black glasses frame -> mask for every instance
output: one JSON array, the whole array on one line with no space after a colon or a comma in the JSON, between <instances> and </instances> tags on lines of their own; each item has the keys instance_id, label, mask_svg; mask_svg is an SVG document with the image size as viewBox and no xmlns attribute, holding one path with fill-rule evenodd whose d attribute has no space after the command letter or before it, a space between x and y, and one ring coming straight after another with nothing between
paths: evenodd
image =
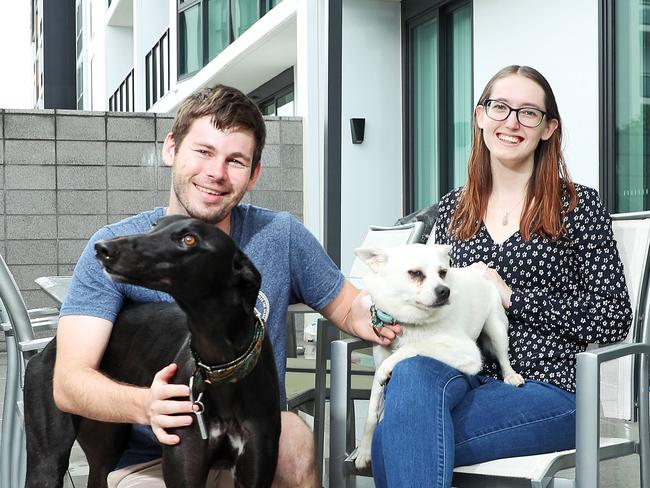
<instances>
[{"instance_id":1,"label":"black glasses frame","mask_svg":"<svg viewBox=\"0 0 650 488\"><path fill-rule=\"evenodd\" d=\"M526 106L518 108L514 108L510 106L506 103L502 101L493 99L486 99L483 105L484 106L486 115L491 119L497 121L504 121L509 117L512 112L515 112L517 120L520 124L526 127L531 128L535 128L539 126L542 122L547 113L544 111L535 107ZM526 109L528 110L532 109L540 112L542 116L538 124L532 126L525 123L520 120L519 116L519 112ZM495 118L489 115L489 106L492 102L496 102L506 106L509 110L506 116L500 119Z\"/></svg>"}]
</instances>

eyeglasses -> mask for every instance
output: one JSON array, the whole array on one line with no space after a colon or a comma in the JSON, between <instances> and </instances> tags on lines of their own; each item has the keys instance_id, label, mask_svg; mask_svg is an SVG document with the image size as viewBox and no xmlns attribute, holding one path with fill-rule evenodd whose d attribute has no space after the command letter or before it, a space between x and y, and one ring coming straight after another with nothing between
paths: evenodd
<instances>
[{"instance_id":1,"label":"eyeglasses","mask_svg":"<svg viewBox=\"0 0 650 488\"><path fill-rule=\"evenodd\" d=\"M505 120L510 116L511 112L515 112L517 120L522 125L529 128L534 128L540 125L546 113L539 109L532 107L526 107L514 108L501 101L492 99L487 99L484 104L487 116L496 121L501 121Z\"/></svg>"}]
</instances>

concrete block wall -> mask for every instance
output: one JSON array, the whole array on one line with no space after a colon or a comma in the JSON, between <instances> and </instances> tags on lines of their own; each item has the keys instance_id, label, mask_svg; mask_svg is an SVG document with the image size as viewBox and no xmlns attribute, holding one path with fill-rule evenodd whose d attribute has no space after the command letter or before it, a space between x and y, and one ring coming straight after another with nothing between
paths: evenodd
<instances>
[{"instance_id":1,"label":"concrete block wall","mask_svg":"<svg viewBox=\"0 0 650 488\"><path fill-rule=\"evenodd\" d=\"M29 307L53 305L53 301L42 292L34 282L34 278L46 275L69 275L87 239L100 227L141 211L167 205L172 171L161 162L162 143L172 124L172 116L146 113L84 112L65 110L2 110L0 114L0 132L2 139L0 150L0 252L12 271ZM287 210L302 220L302 123L299 117L267 117L267 141L262 160L262 173L255 190L245 197L244 201L276 210Z\"/></svg>"}]
</instances>

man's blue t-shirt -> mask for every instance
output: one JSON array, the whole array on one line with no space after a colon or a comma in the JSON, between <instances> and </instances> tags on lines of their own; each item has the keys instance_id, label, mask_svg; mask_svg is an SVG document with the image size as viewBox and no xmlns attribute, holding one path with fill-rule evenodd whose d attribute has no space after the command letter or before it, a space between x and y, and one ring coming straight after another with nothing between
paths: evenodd
<instances>
[{"instance_id":1,"label":"man's blue t-shirt","mask_svg":"<svg viewBox=\"0 0 650 488\"><path fill-rule=\"evenodd\" d=\"M286 320L288 304L304 303L316 310L321 310L335 298L343 287L344 277L312 234L289 213L274 211L240 203L231 213L231 237L256 266L262 277L261 291L256 308L266 320L267 332L272 343L280 382L281 407L286 409L286 397L284 383L286 356ZM86 246L75 268L70 290L61 309L61 315L84 315L98 317L114 322L125 300L140 302L161 301L174 301L168 294L132 285L114 282L107 277L95 256L94 245L97 241L120 236L148 232L152 227L167 211L163 208L156 208L102 228L93 235ZM135 463L147 461L146 457L132 459ZM132 464L123 461L121 465Z\"/></svg>"}]
</instances>

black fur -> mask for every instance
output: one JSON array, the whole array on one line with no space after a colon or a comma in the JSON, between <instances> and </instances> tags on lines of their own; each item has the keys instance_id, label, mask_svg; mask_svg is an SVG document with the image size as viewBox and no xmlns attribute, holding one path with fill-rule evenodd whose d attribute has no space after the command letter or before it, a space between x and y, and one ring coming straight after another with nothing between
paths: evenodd
<instances>
[{"instance_id":1,"label":"black fur","mask_svg":"<svg viewBox=\"0 0 650 488\"><path fill-rule=\"evenodd\" d=\"M174 216L165 218L149 233L99 242L96 246L98 256L113 279L167 292L179 303L152 303L126 304L116 320L108 346L101 363L101 370L115 380L141 386L150 386L156 372L173 361L180 366L172 382L187 384L195 366L189 350L189 338L205 364L220 364L233 360L244 352L250 343L255 325L254 308L261 279L255 267L225 233L196 219ZM181 437L180 445L163 446L163 470L166 487L203 487L210 467L234 468L238 487L270 487L274 477L280 431L278 380L270 340L265 336L259 361L250 374L236 383L207 384L203 399L207 429L213 427L243 437L246 444L240 456L231 448L227 435L211 436L203 442L195 417L190 427L169 430ZM77 438L90 464L88 487L105 487L107 474L114 469L127 440L130 427L125 424L99 422L60 411L55 405L52 390L52 378L56 352L56 338L44 350L29 361L25 375L25 419L27 439L27 487L61 487L73 441ZM197 244L190 245L182 238L193 235Z\"/></svg>"}]
</instances>

